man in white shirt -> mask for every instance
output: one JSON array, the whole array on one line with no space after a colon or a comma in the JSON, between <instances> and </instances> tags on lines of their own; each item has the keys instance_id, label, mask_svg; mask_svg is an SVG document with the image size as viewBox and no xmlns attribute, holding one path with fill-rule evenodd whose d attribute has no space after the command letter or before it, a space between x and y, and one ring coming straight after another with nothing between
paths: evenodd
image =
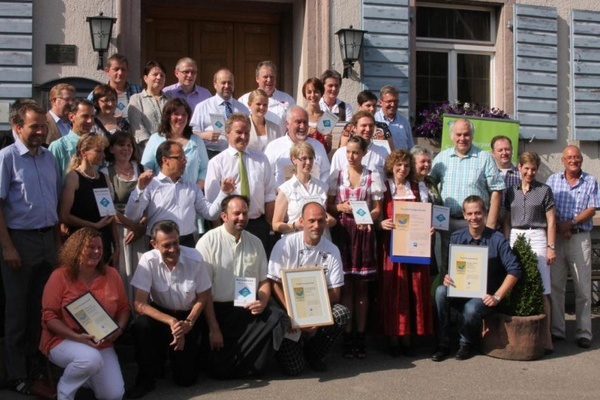
<instances>
[{"instance_id":1,"label":"man in white shirt","mask_svg":"<svg viewBox=\"0 0 600 400\"><path fill-rule=\"evenodd\" d=\"M247 148L250 135L250 121L248 116L240 113L233 113L226 122L225 129L228 142L228 147L209 161L205 184L205 191L208 201L214 202L223 200L217 198L221 182L227 177L231 177L235 183L235 189L233 193L247 196L251 200L248 213L249 220L247 230L258 237L263 242L266 252L270 252L270 241L269 234L273 215L276 192L276 186L269 161L263 153ZM245 171L245 179L241 168L243 164Z\"/></svg>"},{"instance_id":2,"label":"man in white shirt","mask_svg":"<svg viewBox=\"0 0 600 400\"><path fill-rule=\"evenodd\" d=\"M288 108L296 104L295 99L287 93L280 91L276 89L277 81L277 66L271 61L262 61L258 63L256 71L256 81L258 85L258 89L264 90L269 97L268 110L266 118L280 125L282 133L285 130L285 116ZM250 91L239 98L239 101L245 105L248 105L248 100Z\"/></svg>"},{"instance_id":3,"label":"man in white shirt","mask_svg":"<svg viewBox=\"0 0 600 400\"><path fill-rule=\"evenodd\" d=\"M208 220L215 220L219 213L220 201L234 189L233 179L229 178L219 182L212 204L206 199L196 183L187 181L182 178L186 163L186 157L182 146L176 142L168 140L160 144L156 154L157 162L160 168L160 173L154 178L151 170L147 170L140 175L136 188L132 191L125 209L125 217L138 222L147 211L148 223L147 233L151 234L151 227L157 222L163 220L172 220L178 224L180 231L179 239L181 245L193 248L195 246L196 216L199 215Z\"/></svg>"},{"instance_id":4,"label":"man in white shirt","mask_svg":"<svg viewBox=\"0 0 600 400\"><path fill-rule=\"evenodd\" d=\"M248 199L240 195L230 195L221 202L221 218L223 223L220 227L210 230L198 241L196 248L204 258L212 283L212 300L207 305L201 327L203 333L202 337L207 339L202 342L202 366L209 375L219 378L240 378L261 373L266 365L273 348L278 349L287 326L287 317L278 307L269 307L271 292L270 283L267 278L268 271L266 254L262 242L255 236L245 230L248 220ZM251 279L254 283L244 287L236 283L241 279ZM234 301L248 297L244 305L236 306Z\"/></svg>"},{"instance_id":5,"label":"man in white shirt","mask_svg":"<svg viewBox=\"0 0 600 400\"><path fill-rule=\"evenodd\" d=\"M250 111L246 105L233 98L234 86L234 75L227 69L221 69L215 73L213 83L216 92L214 96L207 99L197 105L194 109L190 124L195 134L199 135L204 141L210 159L228 147L227 138L213 127L210 114L221 114L226 120L232 113L237 112L249 115Z\"/></svg>"},{"instance_id":6,"label":"man in white shirt","mask_svg":"<svg viewBox=\"0 0 600 400\"><path fill-rule=\"evenodd\" d=\"M327 214L323 206L315 202L309 202L303 208L300 221L303 231L284 236L274 247L269 261L268 276L272 281L274 297L282 308L286 309L286 301L281 281L282 277L281 270L301 268L307 266L316 266L324 268L325 276L334 324L329 326L302 328L300 338L285 338L282 343L276 357L284 373L294 376L302 372L307 362L312 369L318 372L324 372L327 368L322 359L350 320L350 314L349 309L339 303L341 290L344 283L344 277L340 254L338 248L330 241L322 236L327 224Z\"/></svg>"},{"instance_id":7,"label":"man in white shirt","mask_svg":"<svg viewBox=\"0 0 600 400\"><path fill-rule=\"evenodd\" d=\"M198 71L196 62L191 57L184 57L177 62L174 73L178 81L178 82L163 89L164 94L168 97L173 98L181 98L187 102L191 110L194 110L199 103L211 97L211 93L205 88L195 84Z\"/></svg>"},{"instance_id":8,"label":"man in white shirt","mask_svg":"<svg viewBox=\"0 0 600 400\"><path fill-rule=\"evenodd\" d=\"M323 83L325 87L325 92L319 102L320 107L322 111L329 111L337 115L340 119L340 121L350 121L353 115L353 109L350 104L339 99L338 97L342 82L342 77L337 71L331 70L327 70L321 75L320 79Z\"/></svg>"},{"instance_id":9,"label":"man in white shirt","mask_svg":"<svg viewBox=\"0 0 600 400\"><path fill-rule=\"evenodd\" d=\"M166 353L163 349L168 348L174 382L180 386L190 386L196 381L197 373L196 360L198 348L199 327L196 323L209 299L211 283L201 255L194 249L179 246L179 230L176 223L167 220L157 222L152 228L151 243L154 249L147 252L142 255L131 283L136 289L134 306L138 316L133 326L136 361L138 365L138 373L135 386L129 389L125 396L129 398L138 398L155 389L155 381L164 366Z\"/></svg>"},{"instance_id":10,"label":"man in white shirt","mask_svg":"<svg viewBox=\"0 0 600 400\"><path fill-rule=\"evenodd\" d=\"M299 106L292 106L288 111L286 121L287 131L287 135L270 142L265 149L265 153L272 167L276 183L278 187L291 177L291 173L293 170L293 165L289 155L291 149L294 144L300 141L305 141L312 145L315 151L315 157L312 176L326 183L329 177L330 163L327 154L323 145L315 139L308 137L308 115L305 109Z\"/></svg>"}]
</instances>

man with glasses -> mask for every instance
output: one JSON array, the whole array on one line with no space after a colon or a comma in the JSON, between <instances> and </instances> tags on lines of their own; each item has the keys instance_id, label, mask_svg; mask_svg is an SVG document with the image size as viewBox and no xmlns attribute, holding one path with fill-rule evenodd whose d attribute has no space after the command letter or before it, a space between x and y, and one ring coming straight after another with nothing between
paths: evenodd
<instances>
[{"instance_id":1,"label":"man with glasses","mask_svg":"<svg viewBox=\"0 0 600 400\"><path fill-rule=\"evenodd\" d=\"M566 170L554 174L549 177L547 183L553 191L556 208L557 231L556 250L556 259L551 269L551 288L552 324L551 331L553 340L564 340L566 335L565 324L565 289L568 273L572 275L576 298L576 328L575 335L577 345L582 348L590 348L592 338L591 303L591 237L590 233L593 227L592 219L599 205L598 196L598 183L595 177L581 170L583 158L578 147L571 145L564 148L561 160Z\"/></svg>"},{"instance_id":2,"label":"man with glasses","mask_svg":"<svg viewBox=\"0 0 600 400\"><path fill-rule=\"evenodd\" d=\"M61 83L52 87L49 93L50 109L46 115L47 123L47 134L45 140L46 145L48 145L54 141L68 135L71 125L68 117L70 104L74 100L76 91L75 87L69 84Z\"/></svg>"},{"instance_id":3,"label":"man with glasses","mask_svg":"<svg viewBox=\"0 0 600 400\"><path fill-rule=\"evenodd\" d=\"M375 121L382 122L387 124L391 133L394 145L394 149L403 149L410 150L414 145L411 127L409 121L398 112L399 97L399 93L397 89L389 84L381 88L379 102L380 108L375 114Z\"/></svg>"},{"instance_id":4,"label":"man with glasses","mask_svg":"<svg viewBox=\"0 0 600 400\"><path fill-rule=\"evenodd\" d=\"M177 63L174 73L179 82L177 83L166 87L162 90L166 96L172 98L180 98L186 101L192 110L194 110L197 104L211 97L211 93L206 88L196 85L195 84L197 77L198 71L196 62L188 56L180 59Z\"/></svg>"},{"instance_id":5,"label":"man with glasses","mask_svg":"<svg viewBox=\"0 0 600 400\"><path fill-rule=\"evenodd\" d=\"M186 157L181 144L168 140L159 145L156 154L156 160L161 172L154 178L151 170L147 170L140 175L136 188L132 191L125 209L125 217L138 222L146 212L148 214L147 235L151 236L151 229L157 221L170 220L175 222L180 228L179 243L184 246L195 248L196 219L197 215L209 220L215 220L219 215L221 201L236 188L232 178L225 178L219 184L220 190L212 204L205 198L201 190L194 182L190 182L183 179L186 163Z\"/></svg>"}]
</instances>

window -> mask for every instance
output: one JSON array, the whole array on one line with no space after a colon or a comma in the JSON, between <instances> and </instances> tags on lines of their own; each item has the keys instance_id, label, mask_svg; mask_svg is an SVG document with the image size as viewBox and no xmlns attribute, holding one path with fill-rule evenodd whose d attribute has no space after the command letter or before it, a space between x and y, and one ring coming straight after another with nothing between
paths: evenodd
<instances>
[{"instance_id":1,"label":"window","mask_svg":"<svg viewBox=\"0 0 600 400\"><path fill-rule=\"evenodd\" d=\"M495 11L490 8L429 4L417 4L416 100L417 112L434 104L457 100L464 102L475 103L489 108L491 102L492 84L491 78L493 70L495 31Z\"/></svg>"}]
</instances>

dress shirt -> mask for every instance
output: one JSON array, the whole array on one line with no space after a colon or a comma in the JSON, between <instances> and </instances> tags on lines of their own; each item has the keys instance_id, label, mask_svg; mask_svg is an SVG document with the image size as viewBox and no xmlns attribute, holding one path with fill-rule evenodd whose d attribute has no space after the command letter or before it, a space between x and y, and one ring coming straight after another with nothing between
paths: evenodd
<instances>
[{"instance_id":1,"label":"dress shirt","mask_svg":"<svg viewBox=\"0 0 600 400\"><path fill-rule=\"evenodd\" d=\"M76 153L76 149L80 136L72 130L70 130L68 135L52 142L49 147L49 150L55 158L63 181L67 173L68 167L72 156Z\"/></svg>"},{"instance_id":2,"label":"dress shirt","mask_svg":"<svg viewBox=\"0 0 600 400\"><path fill-rule=\"evenodd\" d=\"M135 137L137 144L149 139L150 135L158 130L160 123L163 109L168 99L163 93L158 100L152 95L143 90L142 92L134 95L129 99L129 103L127 109L127 115L130 125L131 132Z\"/></svg>"},{"instance_id":3,"label":"dress shirt","mask_svg":"<svg viewBox=\"0 0 600 400\"><path fill-rule=\"evenodd\" d=\"M240 239L237 243L235 237L226 230L224 224L211 230L204 234L197 243L196 248L205 260L205 265L212 283L212 297L215 302L232 302L235 297L235 277L256 278L256 290L260 282L266 280L268 270L266 254L261 240L247 231L242 231Z\"/></svg>"},{"instance_id":4,"label":"dress shirt","mask_svg":"<svg viewBox=\"0 0 600 400\"><path fill-rule=\"evenodd\" d=\"M147 209L148 222L147 227L147 234L151 235L151 229L156 222L163 220L172 220L178 224L181 237L196 232L196 214L208 220L215 220L220 212L220 203L226 196L220 189L211 205L196 184L182 179L175 182L161 172L141 191L138 186L132 191L125 209L125 217L138 222Z\"/></svg>"},{"instance_id":5,"label":"dress shirt","mask_svg":"<svg viewBox=\"0 0 600 400\"><path fill-rule=\"evenodd\" d=\"M344 282L344 276L339 248L326 238L322 237L316 246L307 245L304 241L304 232L297 232L297 233L286 235L276 243L272 251L268 266L268 277L274 281L281 282L281 269L297 269L303 267L320 267L324 268L326 281L328 288L334 288L343 286Z\"/></svg>"},{"instance_id":6,"label":"dress shirt","mask_svg":"<svg viewBox=\"0 0 600 400\"><path fill-rule=\"evenodd\" d=\"M290 156L290 151L294 144L288 134L273 141L267 145L265 152L273 171L277 185L278 186L282 185L285 180L284 170L286 166L293 166ZM330 162L324 147L322 144L313 138L307 137L305 141L313 146L315 153L315 158L313 168L311 175L316 178L324 182L328 180L330 168Z\"/></svg>"},{"instance_id":7,"label":"dress shirt","mask_svg":"<svg viewBox=\"0 0 600 400\"><path fill-rule=\"evenodd\" d=\"M521 274L521 266L516 256L512 251L508 240L499 232L486 227L481 236L479 245L488 247L488 266L487 289L487 294L494 294L502 284L507 274L519 278ZM464 245L474 245L477 243L470 233L468 228L463 228L452 233L450 243Z\"/></svg>"},{"instance_id":8,"label":"dress shirt","mask_svg":"<svg viewBox=\"0 0 600 400\"><path fill-rule=\"evenodd\" d=\"M578 181L575 185L571 187L563 172L559 172L552 175L548 178L547 183L552 190L556 207L556 212L557 222L571 220L586 209L599 207L598 190L598 183L595 177L587 173L582 171ZM585 221L577 224L574 228L580 228L586 231L591 231L593 228L593 222L591 217Z\"/></svg>"},{"instance_id":9,"label":"dress shirt","mask_svg":"<svg viewBox=\"0 0 600 400\"><path fill-rule=\"evenodd\" d=\"M535 180L530 184L530 189L527 193L523 192L521 186L512 186L506 189L505 193L506 195L504 206L506 210L511 212L511 227L514 229L532 229L547 228L547 220L546 213L555 207L555 205L552 191L549 186Z\"/></svg>"},{"instance_id":10,"label":"dress shirt","mask_svg":"<svg viewBox=\"0 0 600 400\"><path fill-rule=\"evenodd\" d=\"M61 189L61 178L56 161L52 155L47 149L40 147L36 156L31 156L27 147L18 139L16 142L0 151L0 197L3 201L2 209L7 227L14 229L38 229L58 225L58 201Z\"/></svg>"},{"instance_id":11,"label":"dress shirt","mask_svg":"<svg viewBox=\"0 0 600 400\"><path fill-rule=\"evenodd\" d=\"M506 189L502 194L502 207L504 207L506 195L508 189L521 183L521 178L519 170L516 166L511 165L511 169L499 169L502 176L504 180Z\"/></svg>"},{"instance_id":12,"label":"dress shirt","mask_svg":"<svg viewBox=\"0 0 600 400\"><path fill-rule=\"evenodd\" d=\"M386 117L380 108L375 114L375 121L387 124L392 136L395 149L401 149L410 150L414 145L411 127L409 121L398 112L397 111L393 119L390 119Z\"/></svg>"},{"instance_id":13,"label":"dress shirt","mask_svg":"<svg viewBox=\"0 0 600 400\"><path fill-rule=\"evenodd\" d=\"M462 216L462 202L470 195L478 195L483 199L487 207L489 207L491 192L505 190L505 184L493 158L489 153L472 145L465 157L459 157L454 147L442 151L434 158L430 175L436 181L440 183L440 190L444 205L450 208L450 216Z\"/></svg>"},{"instance_id":14,"label":"dress shirt","mask_svg":"<svg viewBox=\"0 0 600 400\"><path fill-rule=\"evenodd\" d=\"M71 128L71 124L69 121L65 121L59 117L50 110L48 112L54 120L58 129L59 129L61 136L66 136L69 132Z\"/></svg>"},{"instance_id":15,"label":"dress shirt","mask_svg":"<svg viewBox=\"0 0 600 400\"><path fill-rule=\"evenodd\" d=\"M166 87L162 90L168 98L179 98L185 100L193 111L200 102L201 102L211 97L210 91L205 88L198 85L194 85L194 89L190 93L186 93L179 83L174 84Z\"/></svg>"},{"instance_id":16,"label":"dress shirt","mask_svg":"<svg viewBox=\"0 0 600 400\"><path fill-rule=\"evenodd\" d=\"M210 114L220 114L225 116L225 100L217 94L198 104L193 111L193 113L190 124L195 132L213 131L213 129ZM205 141L207 150L221 152L229 146L224 133L217 142ZM249 115L249 110L246 105L231 97L228 101L229 101L233 112L238 112Z\"/></svg>"},{"instance_id":17,"label":"dress shirt","mask_svg":"<svg viewBox=\"0 0 600 400\"><path fill-rule=\"evenodd\" d=\"M385 161L388 155L387 151L384 147L371 143L368 146L367 152L363 158L361 164L368 169L372 171L377 171L382 176L384 176ZM346 145L338 149L334 154L331 161L330 173L332 174L335 172L346 169L348 165L346 150Z\"/></svg>"},{"instance_id":18,"label":"dress shirt","mask_svg":"<svg viewBox=\"0 0 600 400\"><path fill-rule=\"evenodd\" d=\"M252 150L247 149L244 153L244 162L246 167L249 184L250 193L249 218L254 219L261 217L265 212L265 204L274 201L276 196L276 186L270 164L266 156L262 153ZM230 146L209 161L205 185L206 196L209 201L215 202L220 189L221 182L226 178L231 177L235 179L236 187L233 193L237 194L241 194L241 186L239 177L238 158L238 151L234 148Z\"/></svg>"},{"instance_id":19,"label":"dress shirt","mask_svg":"<svg viewBox=\"0 0 600 400\"><path fill-rule=\"evenodd\" d=\"M150 294L151 300L160 307L175 311L190 311L196 302L197 295L211 288L210 279L207 272L203 258L197 250L180 245L180 254L178 262L172 270L166 266L159 251L154 249L144 253L140 259L132 280L131 285Z\"/></svg>"},{"instance_id":20,"label":"dress shirt","mask_svg":"<svg viewBox=\"0 0 600 400\"><path fill-rule=\"evenodd\" d=\"M203 140L196 135L192 135L185 146L184 151L187 160L183 178L188 181L195 183L199 180L205 180L208 163L208 155ZM157 133L152 134L145 147L141 162L143 166L152 170L156 176L160 171L156 158L156 152L160 144L166 141L166 137Z\"/></svg>"},{"instance_id":21,"label":"dress shirt","mask_svg":"<svg viewBox=\"0 0 600 400\"><path fill-rule=\"evenodd\" d=\"M324 98L322 97L319 102L320 109L325 112L325 111L329 111L337 115L339 114L339 106L342 102L343 101L338 98L337 97L336 102L333 107L329 108L329 107L325 102ZM349 121L352 119L353 113L353 109L349 103L344 101L346 109L345 114L345 121Z\"/></svg>"}]
</instances>

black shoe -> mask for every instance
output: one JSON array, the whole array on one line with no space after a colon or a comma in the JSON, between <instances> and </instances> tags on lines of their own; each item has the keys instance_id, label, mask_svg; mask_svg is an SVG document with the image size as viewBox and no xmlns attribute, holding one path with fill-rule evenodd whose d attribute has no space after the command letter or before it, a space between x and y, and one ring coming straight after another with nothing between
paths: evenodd
<instances>
[{"instance_id":1,"label":"black shoe","mask_svg":"<svg viewBox=\"0 0 600 400\"><path fill-rule=\"evenodd\" d=\"M591 341L590 339L581 337L582 338L577 339L577 345L581 348L589 348L591 345Z\"/></svg>"},{"instance_id":2,"label":"black shoe","mask_svg":"<svg viewBox=\"0 0 600 400\"><path fill-rule=\"evenodd\" d=\"M135 386L126 391L125 396L127 398L131 399L135 399L140 398L144 396L149 392L154 390L155 388L155 384L153 383L149 383L143 384L138 382Z\"/></svg>"},{"instance_id":3,"label":"black shoe","mask_svg":"<svg viewBox=\"0 0 600 400\"><path fill-rule=\"evenodd\" d=\"M469 345L460 345L459 349L455 355L455 359L460 360L466 360L472 357L472 353L471 348Z\"/></svg>"},{"instance_id":4,"label":"black shoe","mask_svg":"<svg viewBox=\"0 0 600 400\"><path fill-rule=\"evenodd\" d=\"M327 371L327 366L322 359L316 358L317 357L313 358L309 358L308 361L309 367L313 370L317 372L323 372Z\"/></svg>"},{"instance_id":5,"label":"black shoe","mask_svg":"<svg viewBox=\"0 0 600 400\"><path fill-rule=\"evenodd\" d=\"M560 337L553 334L552 333L551 338L552 342L561 341L562 341L566 338L563 337Z\"/></svg>"},{"instance_id":6,"label":"black shoe","mask_svg":"<svg viewBox=\"0 0 600 400\"><path fill-rule=\"evenodd\" d=\"M439 362L443 361L448 357L450 353L450 349L447 347L438 347L435 352L432 356L432 361Z\"/></svg>"}]
</instances>

